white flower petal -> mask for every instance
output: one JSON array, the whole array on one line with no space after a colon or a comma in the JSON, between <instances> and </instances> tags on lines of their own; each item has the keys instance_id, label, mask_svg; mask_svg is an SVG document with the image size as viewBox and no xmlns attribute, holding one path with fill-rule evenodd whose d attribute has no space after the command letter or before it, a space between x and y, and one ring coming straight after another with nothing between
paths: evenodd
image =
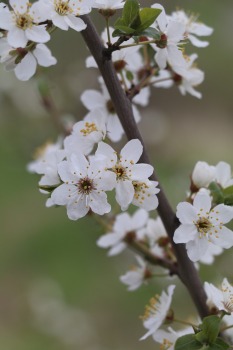
<instances>
[{"instance_id":1,"label":"white flower petal","mask_svg":"<svg viewBox=\"0 0 233 350\"><path fill-rule=\"evenodd\" d=\"M87 90L83 92L80 98L84 106L90 111L97 108L101 108L105 107L107 101L105 100L103 96L99 91L93 90Z\"/></svg>"},{"instance_id":2,"label":"white flower petal","mask_svg":"<svg viewBox=\"0 0 233 350\"><path fill-rule=\"evenodd\" d=\"M220 223L224 224L230 222L233 218L233 207L222 204L220 204L213 208L210 212L211 222L215 225L220 225Z\"/></svg>"},{"instance_id":3,"label":"white flower petal","mask_svg":"<svg viewBox=\"0 0 233 350\"><path fill-rule=\"evenodd\" d=\"M215 227L212 231L212 235L210 236L211 242L223 248L228 249L232 247L233 245L233 231L232 231L224 226L221 226L221 228L219 227Z\"/></svg>"},{"instance_id":4,"label":"white flower petal","mask_svg":"<svg viewBox=\"0 0 233 350\"><path fill-rule=\"evenodd\" d=\"M195 240L191 241L186 244L187 253L189 258L194 262L196 262L201 259L201 258L206 252L208 248L208 242L206 238L199 238L199 235Z\"/></svg>"},{"instance_id":5,"label":"white flower petal","mask_svg":"<svg viewBox=\"0 0 233 350\"><path fill-rule=\"evenodd\" d=\"M132 139L134 140L130 140L123 148L120 153L121 157L121 163L133 164L137 163L142 154L143 150L143 147L141 143L138 139Z\"/></svg>"},{"instance_id":6,"label":"white flower petal","mask_svg":"<svg viewBox=\"0 0 233 350\"><path fill-rule=\"evenodd\" d=\"M40 43L44 43L49 41L50 40L50 36L48 32L46 31L46 27L47 26L43 25L34 26L36 25L32 26L32 27L25 30L25 34L28 39L29 40Z\"/></svg>"},{"instance_id":7,"label":"white flower petal","mask_svg":"<svg viewBox=\"0 0 233 350\"><path fill-rule=\"evenodd\" d=\"M93 191L90 196L91 197L90 206L90 207L94 213L96 213L100 215L102 215L110 212L111 208L110 204L107 201L107 196L105 192L101 192Z\"/></svg>"},{"instance_id":8,"label":"white flower petal","mask_svg":"<svg viewBox=\"0 0 233 350\"><path fill-rule=\"evenodd\" d=\"M126 210L131 202L132 202L134 195L134 188L131 181L126 180L124 181L119 181L116 186L116 200L120 206L121 206L122 210Z\"/></svg>"},{"instance_id":9,"label":"white flower petal","mask_svg":"<svg viewBox=\"0 0 233 350\"><path fill-rule=\"evenodd\" d=\"M26 47L28 40L26 37L25 32L25 31L16 27L13 27L8 33L7 38L8 42L12 47L17 48L19 47L24 48Z\"/></svg>"},{"instance_id":10,"label":"white flower petal","mask_svg":"<svg viewBox=\"0 0 233 350\"><path fill-rule=\"evenodd\" d=\"M130 170L131 170L131 179L139 181L142 181L149 178L153 173L154 169L151 165L147 164L139 163L141 164L136 164L132 166Z\"/></svg>"},{"instance_id":11,"label":"white flower petal","mask_svg":"<svg viewBox=\"0 0 233 350\"><path fill-rule=\"evenodd\" d=\"M57 62L56 58L53 57L50 50L43 44L38 44L34 50L33 53L35 56L37 60L39 65L44 67L48 67L52 65L55 65Z\"/></svg>"},{"instance_id":12,"label":"white flower petal","mask_svg":"<svg viewBox=\"0 0 233 350\"><path fill-rule=\"evenodd\" d=\"M187 224L183 224L179 226L175 231L173 239L175 243L186 243L195 239L195 238L198 233L196 227L193 225Z\"/></svg>"},{"instance_id":13,"label":"white flower petal","mask_svg":"<svg viewBox=\"0 0 233 350\"><path fill-rule=\"evenodd\" d=\"M35 73L36 71L37 63L35 58L29 51L24 58L23 58L19 64L17 64L14 71L17 78L22 81L26 81L30 79Z\"/></svg>"},{"instance_id":14,"label":"white flower petal","mask_svg":"<svg viewBox=\"0 0 233 350\"><path fill-rule=\"evenodd\" d=\"M78 199L78 200L67 205L67 214L70 220L77 220L83 217L87 214L89 210L89 206L86 205L86 200L85 196Z\"/></svg>"},{"instance_id":15,"label":"white flower petal","mask_svg":"<svg viewBox=\"0 0 233 350\"><path fill-rule=\"evenodd\" d=\"M198 218L197 214L197 210L189 203L185 202L180 202L177 207L177 211L176 215L179 220L182 224L193 224Z\"/></svg>"},{"instance_id":16,"label":"white flower petal","mask_svg":"<svg viewBox=\"0 0 233 350\"><path fill-rule=\"evenodd\" d=\"M193 203L194 207L199 211L202 211L204 215L210 211L211 207L211 197L205 193L203 193L199 192L195 197Z\"/></svg>"},{"instance_id":17,"label":"white flower petal","mask_svg":"<svg viewBox=\"0 0 233 350\"><path fill-rule=\"evenodd\" d=\"M75 30L79 32L85 29L86 27L86 25L82 19L74 16L72 15L68 15L66 16L65 17L65 21L69 26L70 27Z\"/></svg>"}]
</instances>

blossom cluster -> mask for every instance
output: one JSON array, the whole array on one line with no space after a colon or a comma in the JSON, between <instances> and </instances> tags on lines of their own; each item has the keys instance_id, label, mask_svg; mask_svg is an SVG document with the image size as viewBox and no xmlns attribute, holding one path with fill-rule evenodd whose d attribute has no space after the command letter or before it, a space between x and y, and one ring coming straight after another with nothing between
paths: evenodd
<instances>
[{"instance_id":1,"label":"blossom cluster","mask_svg":"<svg viewBox=\"0 0 233 350\"><path fill-rule=\"evenodd\" d=\"M142 105L147 105L150 93L149 86L167 88L176 84L183 95L189 93L197 98L201 98L201 93L195 90L195 86L199 85L204 79L204 73L193 64L197 58L197 54L187 55L184 50L184 46L188 41L197 47L206 47L209 42L200 40L199 37L212 35L213 29L197 21L197 17L187 15L183 10L175 11L170 15L166 15L164 8L157 3L151 6L162 11L155 21L151 28L156 34L156 39L140 35L137 42L132 38L128 38L127 45L120 45L117 51L113 52L112 57L115 67L120 76L124 88L128 91L137 85L139 96L135 96L135 101ZM2 34L0 41L0 62L4 64L6 70L14 70L17 78L24 81L29 79L35 74L37 66L48 67L58 62L46 45L49 41L54 30L58 28L66 31L71 28L78 32L86 30L86 24L80 16L90 13L93 9L97 9L102 13L107 13L112 16L116 11L123 8L125 1L95 0L75 0L71 2L62 0L38 0L32 4L25 0L10 0L8 6L0 2L0 30ZM108 27L102 35L103 41L107 47L113 43L113 28ZM92 57L87 60L87 67L96 66ZM140 50L144 46L145 50Z\"/></svg>"},{"instance_id":2,"label":"blossom cluster","mask_svg":"<svg viewBox=\"0 0 233 350\"><path fill-rule=\"evenodd\" d=\"M230 249L233 245L233 232L223 225L230 222L233 218L233 209L232 205L226 205L226 199L229 198L228 191L232 189L233 181L230 164L223 162L219 162L215 167L205 162L199 161L195 166L191 178L191 192L188 198L188 202L179 203L177 207L177 216L181 224L175 232L174 239L174 243L185 243L188 255L191 260L195 262L203 258L204 255L211 251L217 255L221 253L223 249ZM219 190L225 190L227 194L225 198L223 194L219 201L215 199L216 185ZM215 184L213 188L213 193L209 184Z\"/></svg>"},{"instance_id":3,"label":"blossom cluster","mask_svg":"<svg viewBox=\"0 0 233 350\"><path fill-rule=\"evenodd\" d=\"M77 122L74 126L73 133L65 138L63 143L64 147L62 149L60 143L46 147L38 158L28 166L29 171L43 175L39 183L40 188L43 193L49 194L49 198L47 202L47 206L56 205L66 206L68 217L72 220L76 220L86 215L90 210L97 214L102 215L110 212L111 206L108 202L106 191L111 191L115 189L116 195L115 197L122 210L126 210L131 203L137 206L150 210L156 209L158 205L158 199L156 195L160 191L157 187L158 183L148 179L153 174L153 166L137 162L141 156L143 149L141 142L136 139L129 141L123 148L119 154L109 145L101 140L105 137L106 129L106 122L95 119L91 113L88 120ZM92 149L97 143L97 148L94 154L91 154Z\"/></svg>"}]
</instances>

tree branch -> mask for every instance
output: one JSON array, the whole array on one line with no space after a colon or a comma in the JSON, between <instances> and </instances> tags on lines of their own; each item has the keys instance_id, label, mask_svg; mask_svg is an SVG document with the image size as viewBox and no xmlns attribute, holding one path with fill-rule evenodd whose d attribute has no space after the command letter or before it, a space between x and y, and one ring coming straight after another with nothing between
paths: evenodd
<instances>
[{"instance_id":1,"label":"tree branch","mask_svg":"<svg viewBox=\"0 0 233 350\"><path fill-rule=\"evenodd\" d=\"M138 129L133 115L131 103L122 88L111 61L104 58L103 53L105 49L92 21L87 15L81 17L87 25L86 30L82 31L82 35L91 53L94 57L105 82L115 108L126 134L128 139L139 139L143 145L143 153L140 160L141 162L150 164L150 162L143 139L142 138ZM193 264L188 257L184 244L174 244L173 239L174 231L180 225L167 199L163 190L160 185L160 192L158 195L159 203L158 212L163 222L172 244L178 263L179 275L182 281L187 288L192 298L201 317L207 316L209 312L206 303L206 295L204 289L197 272ZM156 174L154 173L151 179L155 181L158 181Z\"/></svg>"}]
</instances>

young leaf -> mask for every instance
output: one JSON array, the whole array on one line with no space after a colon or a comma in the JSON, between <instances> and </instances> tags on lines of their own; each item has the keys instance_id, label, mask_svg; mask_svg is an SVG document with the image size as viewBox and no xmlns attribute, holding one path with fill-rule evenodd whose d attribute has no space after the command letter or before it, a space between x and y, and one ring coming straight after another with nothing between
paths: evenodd
<instances>
[{"instance_id":1,"label":"young leaf","mask_svg":"<svg viewBox=\"0 0 233 350\"><path fill-rule=\"evenodd\" d=\"M206 347L205 350L226 350L230 349L230 348L229 344L225 343L221 338L217 338L215 342L213 343L215 344L212 344Z\"/></svg>"},{"instance_id":2,"label":"young leaf","mask_svg":"<svg viewBox=\"0 0 233 350\"><path fill-rule=\"evenodd\" d=\"M211 191L211 195L213 196L213 199L216 204L220 204L224 202L224 198L223 193L219 185L215 182L211 182L209 186L209 190Z\"/></svg>"},{"instance_id":3,"label":"young leaf","mask_svg":"<svg viewBox=\"0 0 233 350\"><path fill-rule=\"evenodd\" d=\"M189 334L183 336L178 339L177 340L175 344L174 350L201 350L203 347L203 345L195 339L195 335L193 334Z\"/></svg>"},{"instance_id":4,"label":"young leaf","mask_svg":"<svg viewBox=\"0 0 233 350\"><path fill-rule=\"evenodd\" d=\"M233 194L229 195L228 195L224 197L224 204L226 205L233 206Z\"/></svg>"},{"instance_id":5,"label":"young leaf","mask_svg":"<svg viewBox=\"0 0 233 350\"><path fill-rule=\"evenodd\" d=\"M221 319L217 316L213 315L214 316L208 316L203 319L203 322L201 326L202 331L205 336L208 343L209 344L211 344L215 342L218 336L220 328Z\"/></svg>"},{"instance_id":6,"label":"young leaf","mask_svg":"<svg viewBox=\"0 0 233 350\"><path fill-rule=\"evenodd\" d=\"M129 27L131 27L132 24L139 15L139 9L140 9L138 0L126 0L123 10L122 16L122 20L123 20L125 25Z\"/></svg>"},{"instance_id":7,"label":"young leaf","mask_svg":"<svg viewBox=\"0 0 233 350\"><path fill-rule=\"evenodd\" d=\"M233 193L233 185L231 186L230 186L226 188L225 187L222 191L225 197L226 194L227 195L232 195Z\"/></svg>"},{"instance_id":8,"label":"young leaf","mask_svg":"<svg viewBox=\"0 0 233 350\"><path fill-rule=\"evenodd\" d=\"M142 8L144 9L140 10L139 15L141 23L141 24L137 29L138 32L141 32L145 30L151 26L154 22L161 12L161 10L160 9L148 8Z\"/></svg>"}]
</instances>

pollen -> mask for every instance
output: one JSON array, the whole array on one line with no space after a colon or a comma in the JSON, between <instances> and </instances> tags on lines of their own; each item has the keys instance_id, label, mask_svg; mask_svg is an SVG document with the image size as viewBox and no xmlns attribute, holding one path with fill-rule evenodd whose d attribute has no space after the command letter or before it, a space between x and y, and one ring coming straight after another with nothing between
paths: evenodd
<instances>
[{"instance_id":1,"label":"pollen","mask_svg":"<svg viewBox=\"0 0 233 350\"><path fill-rule=\"evenodd\" d=\"M96 190L95 185L93 180L88 178L89 177L85 177L85 178L80 179L76 186L77 186L78 190L79 193L82 194L86 195L90 194L93 190Z\"/></svg>"},{"instance_id":2,"label":"pollen","mask_svg":"<svg viewBox=\"0 0 233 350\"><path fill-rule=\"evenodd\" d=\"M140 317L143 320L145 320L149 318L152 314L155 315L157 313L159 304L159 295L155 295L155 297L151 298L149 302L149 305L146 305L144 315Z\"/></svg>"},{"instance_id":3,"label":"pollen","mask_svg":"<svg viewBox=\"0 0 233 350\"><path fill-rule=\"evenodd\" d=\"M65 1L59 0L55 0L54 4L55 8L55 10L59 15L63 16L69 14L73 12L72 8L69 5L69 0Z\"/></svg>"},{"instance_id":4,"label":"pollen","mask_svg":"<svg viewBox=\"0 0 233 350\"><path fill-rule=\"evenodd\" d=\"M16 17L16 26L21 29L24 30L25 30L32 27L33 23L33 18L27 13L23 13L25 14L18 14Z\"/></svg>"},{"instance_id":5,"label":"pollen","mask_svg":"<svg viewBox=\"0 0 233 350\"><path fill-rule=\"evenodd\" d=\"M98 131L95 123L91 123L87 122L85 124L85 128L81 129L80 132L84 135L82 136L86 136L92 133L93 132Z\"/></svg>"}]
</instances>

